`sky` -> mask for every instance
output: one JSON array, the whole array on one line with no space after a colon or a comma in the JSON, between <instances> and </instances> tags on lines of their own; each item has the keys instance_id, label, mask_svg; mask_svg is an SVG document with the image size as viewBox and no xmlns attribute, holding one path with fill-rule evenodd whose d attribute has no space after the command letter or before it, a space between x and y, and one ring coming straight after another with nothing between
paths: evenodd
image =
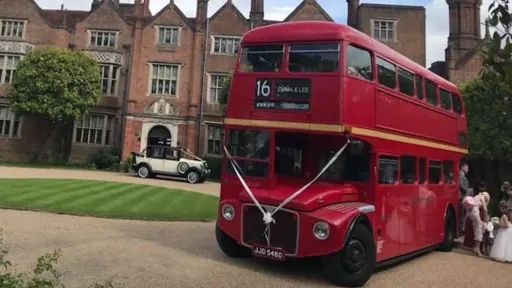
<instances>
[{"instance_id":1,"label":"sky","mask_svg":"<svg viewBox=\"0 0 512 288\"><path fill-rule=\"evenodd\" d=\"M361 3L395 4L404 5L420 5L426 7L426 46L427 54L426 58L427 68L432 62L439 61L444 61L444 50L447 44L447 39L449 31L448 23L448 7L445 0L361 0ZM282 20L291 13L303 0L277 0L271 1L267 0L265 3L265 19L270 20ZM40 7L44 9L59 9L62 3L67 10L89 10L92 0L36 0ZM347 7L346 0L317 0L320 4L336 22L346 24L347 12ZM176 5L188 16L195 17L196 0L175 0ZM248 18L250 7L250 0L233 0L233 2L244 15ZM170 0L150 0L150 8L153 14L155 14L168 4ZM487 9L492 0L482 0L481 17L481 28L483 37L485 28L483 23L488 14ZM209 17L228 0L209 0ZM135 0L120 0L121 3L133 3Z\"/></svg>"}]
</instances>

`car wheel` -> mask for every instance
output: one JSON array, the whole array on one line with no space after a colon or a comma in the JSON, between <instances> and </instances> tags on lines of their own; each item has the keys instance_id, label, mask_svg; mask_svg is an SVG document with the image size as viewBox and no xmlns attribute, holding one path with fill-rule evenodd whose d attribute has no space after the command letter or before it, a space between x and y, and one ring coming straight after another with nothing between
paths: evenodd
<instances>
[{"instance_id":1,"label":"car wheel","mask_svg":"<svg viewBox=\"0 0 512 288\"><path fill-rule=\"evenodd\" d=\"M329 281L335 285L349 287L361 287L366 283L374 272L376 261L376 252L374 240L372 235L368 228L361 224L356 224L350 234L346 245L339 251L323 257L322 261L324 271Z\"/></svg>"},{"instance_id":2,"label":"car wheel","mask_svg":"<svg viewBox=\"0 0 512 288\"><path fill-rule=\"evenodd\" d=\"M200 180L200 176L198 172L194 171L190 171L187 175L187 181L191 184L195 184L199 182Z\"/></svg>"},{"instance_id":3,"label":"car wheel","mask_svg":"<svg viewBox=\"0 0 512 288\"><path fill-rule=\"evenodd\" d=\"M143 178L150 178L152 174L150 171L149 167L146 165L142 165L138 167L137 172L138 177Z\"/></svg>"},{"instance_id":4,"label":"car wheel","mask_svg":"<svg viewBox=\"0 0 512 288\"><path fill-rule=\"evenodd\" d=\"M240 245L233 239L223 231L220 228L217 223L215 232L218 245L223 252L228 256L234 258L240 258L249 257L252 255L251 250L245 247Z\"/></svg>"},{"instance_id":5,"label":"car wheel","mask_svg":"<svg viewBox=\"0 0 512 288\"><path fill-rule=\"evenodd\" d=\"M452 251L455 241L455 237L456 223L455 219L450 211L447 211L444 227L444 239L442 243L440 244L439 249L440 250L444 252L448 252Z\"/></svg>"},{"instance_id":6,"label":"car wheel","mask_svg":"<svg viewBox=\"0 0 512 288\"><path fill-rule=\"evenodd\" d=\"M177 166L177 170L180 175L185 175L189 168L189 165L188 164L184 162L180 162Z\"/></svg>"}]
</instances>

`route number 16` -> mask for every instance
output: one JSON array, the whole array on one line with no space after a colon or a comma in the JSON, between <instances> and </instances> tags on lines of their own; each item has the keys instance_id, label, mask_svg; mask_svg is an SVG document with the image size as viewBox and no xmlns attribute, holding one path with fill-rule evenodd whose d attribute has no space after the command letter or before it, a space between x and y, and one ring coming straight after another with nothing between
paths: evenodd
<instances>
[{"instance_id":1,"label":"route number 16","mask_svg":"<svg viewBox=\"0 0 512 288\"><path fill-rule=\"evenodd\" d=\"M261 97L261 96L265 97L269 97L271 90L271 88L268 82L270 81L265 79L261 79L256 81L256 97Z\"/></svg>"}]
</instances>

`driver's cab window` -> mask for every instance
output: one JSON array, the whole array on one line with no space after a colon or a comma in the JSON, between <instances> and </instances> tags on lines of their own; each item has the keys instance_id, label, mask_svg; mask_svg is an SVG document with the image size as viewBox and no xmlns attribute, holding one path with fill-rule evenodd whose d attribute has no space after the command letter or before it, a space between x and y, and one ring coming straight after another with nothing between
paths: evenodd
<instances>
[{"instance_id":1,"label":"driver's cab window","mask_svg":"<svg viewBox=\"0 0 512 288\"><path fill-rule=\"evenodd\" d=\"M369 179L370 164L371 156L371 146L364 142L354 142L348 145L347 147L328 169L322 174L321 179L326 180L362 182L367 182ZM324 168L341 147L337 147L336 149L321 149L320 155L317 168L319 173Z\"/></svg>"}]
</instances>

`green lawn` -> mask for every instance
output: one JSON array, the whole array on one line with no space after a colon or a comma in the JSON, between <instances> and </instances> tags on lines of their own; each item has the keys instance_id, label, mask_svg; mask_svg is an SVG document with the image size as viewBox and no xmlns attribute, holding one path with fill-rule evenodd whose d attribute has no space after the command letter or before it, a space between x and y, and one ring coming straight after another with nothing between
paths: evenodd
<instances>
[{"instance_id":1,"label":"green lawn","mask_svg":"<svg viewBox=\"0 0 512 288\"><path fill-rule=\"evenodd\" d=\"M37 210L66 214L116 218L152 220L216 220L218 200L215 196L154 186L113 182L64 179L0 179L0 207L7 208Z\"/></svg>"}]
</instances>

